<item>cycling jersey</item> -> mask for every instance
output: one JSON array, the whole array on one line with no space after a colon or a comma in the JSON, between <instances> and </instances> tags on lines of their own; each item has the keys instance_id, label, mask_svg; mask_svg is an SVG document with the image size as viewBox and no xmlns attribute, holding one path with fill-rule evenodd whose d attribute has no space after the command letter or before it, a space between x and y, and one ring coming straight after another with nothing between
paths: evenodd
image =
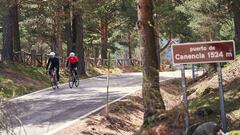
<instances>
[{"instance_id":1,"label":"cycling jersey","mask_svg":"<svg viewBox=\"0 0 240 135\"><path fill-rule=\"evenodd\" d=\"M77 56L73 56L75 57L68 57L67 60L68 61L72 64L75 64L79 61Z\"/></svg>"},{"instance_id":2,"label":"cycling jersey","mask_svg":"<svg viewBox=\"0 0 240 135\"><path fill-rule=\"evenodd\" d=\"M49 67L49 75L51 75L53 69L56 68L56 71L57 75L56 73L58 82L60 78L59 71L59 59L56 57L51 58L51 56L48 60L48 62L46 66L46 70L48 70Z\"/></svg>"},{"instance_id":3,"label":"cycling jersey","mask_svg":"<svg viewBox=\"0 0 240 135\"><path fill-rule=\"evenodd\" d=\"M69 66L69 62L70 64L70 72L74 71L75 73L76 74L77 74L77 70L74 69L77 69L78 65L78 61L79 61L77 56L71 57L70 56L67 58L67 62L66 67L68 67Z\"/></svg>"},{"instance_id":4,"label":"cycling jersey","mask_svg":"<svg viewBox=\"0 0 240 135\"><path fill-rule=\"evenodd\" d=\"M50 69L55 68L53 67L59 68L59 59L55 57L51 58L50 59L49 57L48 62L46 66L46 69L47 71L50 65Z\"/></svg>"}]
</instances>

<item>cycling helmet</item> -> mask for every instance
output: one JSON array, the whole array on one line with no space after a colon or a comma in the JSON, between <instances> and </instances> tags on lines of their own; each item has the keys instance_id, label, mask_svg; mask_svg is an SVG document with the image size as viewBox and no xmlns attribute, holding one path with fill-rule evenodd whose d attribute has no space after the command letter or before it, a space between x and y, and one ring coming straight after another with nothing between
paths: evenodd
<instances>
[{"instance_id":1,"label":"cycling helmet","mask_svg":"<svg viewBox=\"0 0 240 135\"><path fill-rule=\"evenodd\" d=\"M55 55L55 52L50 52L50 54L48 54L52 57L55 57L56 53Z\"/></svg>"},{"instance_id":2,"label":"cycling helmet","mask_svg":"<svg viewBox=\"0 0 240 135\"><path fill-rule=\"evenodd\" d=\"M73 53L72 51L69 55L70 57L74 57L75 55L74 51Z\"/></svg>"}]
</instances>

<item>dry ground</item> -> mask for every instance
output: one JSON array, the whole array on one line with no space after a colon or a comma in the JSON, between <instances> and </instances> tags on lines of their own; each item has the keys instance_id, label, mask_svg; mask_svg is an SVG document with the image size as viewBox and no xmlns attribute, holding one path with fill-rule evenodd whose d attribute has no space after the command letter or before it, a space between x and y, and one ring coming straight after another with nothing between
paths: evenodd
<instances>
[{"instance_id":1,"label":"dry ground","mask_svg":"<svg viewBox=\"0 0 240 135\"><path fill-rule=\"evenodd\" d=\"M109 115L110 116L106 117L105 109L90 116L83 120L80 120L71 126L55 134L58 135L130 135L134 134L138 132L142 124L143 120L143 108L141 91L138 91L131 95L127 97L122 100L111 105L110 104ZM178 79L166 81L161 83L161 92L166 106L168 110L170 110L181 102L179 94L179 89L178 84L179 86L180 80ZM182 116L181 111L177 110L176 115L174 113L170 113L167 115L172 115L166 123L166 124L170 123L177 128L177 127L181 128L183 127L178 125L178 120L182 120ZM158 130L162 130L165 132L167 129L166 125L162 125ZM173 120L176 123L172 123Z\"/></svg>"},{"instance_id":2,"label":"dry ground","mask_svg":"<svg viewBox=\"0 0 240 135\"><path fill-rule=\"evenodd\" d=\"M45 87L39 84L46 83L46 80L40 79L36 80L29 76L30 75L25 75L21 73L16 72L10 69L1 69L0 67L0 75L1 75L7 78L12 78L10 79L14 82L13 83L17 85L26 87L31 88L38 90L43 88Z\"/></svg>"},{"instance_id":3,"label":"dry ground","mask_svg":"<svg viewBox=\"0 0 240 135\"><path fill-rule=\"evenodd\" d=\"M94 114L83 120L78 122L56 134L57 135L122 135L126 135L137 134L140 128L143 121L143 108L141 92L139 91L119 102L115 103L110 106L110 112L109 117L105 117L103 110ZM199 122L214 121L219 123L219 105L217 76L214 74L205 78L199 78L198 82L190 85L189 88L189 94L191 94L189 98L190 112L190 125ZM165 105L167 110L161 115L166 116L155 127L148 130L143 133L143 135L182 135L184 131L184 112L183 107L181 103L181 79L173 79L161 83L161 93L163 97ZM240 61L236 59L236 61L226 66L223 70L224 85L225 91L226 109L229 127L229 129L240 129L240 117L239 113L240 103L240 78L239 80L240 72ZM208 106L214 109L214 112L208 116L204 117L196 116L195 112L198 107L203 107ZM211 90L207 93L202 94L207 89Z\"/></svg>"}]
</instances>

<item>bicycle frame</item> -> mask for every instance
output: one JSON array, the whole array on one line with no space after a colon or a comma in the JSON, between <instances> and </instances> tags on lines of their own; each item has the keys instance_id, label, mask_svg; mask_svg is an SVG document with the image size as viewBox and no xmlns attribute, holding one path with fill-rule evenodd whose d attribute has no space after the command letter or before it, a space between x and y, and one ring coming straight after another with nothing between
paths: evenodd
<instances>
[{"instance_id":1,"label":"bicycle frame","mask_svg":"<svg viewBox=\"0 0 240 135\"><path fill-rule=\"evenodd\" d=\"M54 69L50 70L50 81L53 89L59 88L58 87L57 78L56 71L57 73L57 69L55 67Z\"/></svg>"},{"instance_id":2,"label":"bicycle frame","mask_svg":"<svg viewBox=\"0 0 240 135\"><path fill-rule=\"evenodd\" d=\"M70 69L69 74L69 87L72 88L73 88L74 84L77 88L79 85L79 79L78 74L75 73L75 69Z\"/></svg>"}]
</instances>

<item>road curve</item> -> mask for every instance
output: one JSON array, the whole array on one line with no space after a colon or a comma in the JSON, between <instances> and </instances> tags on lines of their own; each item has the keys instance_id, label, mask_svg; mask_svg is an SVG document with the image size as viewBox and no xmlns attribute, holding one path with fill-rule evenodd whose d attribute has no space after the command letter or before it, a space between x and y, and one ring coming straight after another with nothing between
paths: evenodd
<instances>
[{"instance_id":1,"label":"road curve","mask_svg":"<svg viewBox=\"0 0 240 135\"><path fill-rule=\"evenodd\" d=\"M21 113L19 117L22 122L22 126L16 124L14 128L16 135L25 135L26 132L29 135L49 135L53 134L59 130L69 125L78 119L83 118L95 111L101 109L105 103L106 95L106 87L107 83L106 79L106 75L101 76L82 80L81 79L79 88L70 89L67 84L61 85L60 89L56 90L48 89L41 90L27 95L16 98L11 100L17 107ZM122 74L110 74L110 101L113 101L125 96L126 95L141 89L142 83L142 73L126 73ZM179 70L174 72L160 72L160 81L181 77ZM188 77L191 72L186 72Z\"/></svg>"}]
</instances>

